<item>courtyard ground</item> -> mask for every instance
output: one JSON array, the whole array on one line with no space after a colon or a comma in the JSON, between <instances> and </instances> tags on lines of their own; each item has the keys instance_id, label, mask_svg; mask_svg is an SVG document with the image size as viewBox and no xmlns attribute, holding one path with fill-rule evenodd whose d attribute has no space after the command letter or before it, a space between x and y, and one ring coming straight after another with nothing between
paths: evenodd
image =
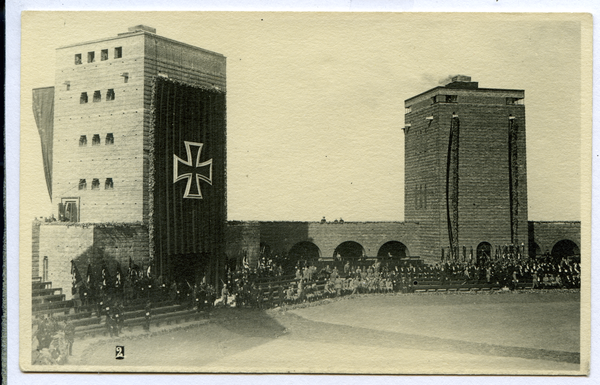
<instances>
[{"instance_id":1,"label":"courtyard ground","mask_svg":"<svg viewBox=\"0 0 600 385\"><path fill-rule=\"evenodd\" d=\"M149 333L139 330L127 333L118 338L101 338L77 340L69 364L98 371L159 371L248 373L252 372L305 373L516 373L576 373L580 367L580 309L579 292L532 292L366 295L328 300L303 306L263 311L247 309L217 309L209 321L167 326ZM122 360L115 360L116 345L124 345L126 357Z\"/></svg>"}]
</instances>

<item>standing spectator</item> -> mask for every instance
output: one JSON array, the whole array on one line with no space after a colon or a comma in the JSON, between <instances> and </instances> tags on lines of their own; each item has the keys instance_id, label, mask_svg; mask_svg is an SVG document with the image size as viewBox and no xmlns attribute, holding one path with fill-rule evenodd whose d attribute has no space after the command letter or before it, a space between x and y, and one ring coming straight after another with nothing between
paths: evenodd
<instances>
[{"instance_id":1,"label":"standing spectator","mask_svg":"<svg viewBox=\"0 0 600 385\"><path fill-rule=\"evenodd\" d=\"M148 300L145 307L145 317L144 330L149 331L150 331L150 327L151 311L151 302L152 301Z\"/></svg>"}]
</instances>

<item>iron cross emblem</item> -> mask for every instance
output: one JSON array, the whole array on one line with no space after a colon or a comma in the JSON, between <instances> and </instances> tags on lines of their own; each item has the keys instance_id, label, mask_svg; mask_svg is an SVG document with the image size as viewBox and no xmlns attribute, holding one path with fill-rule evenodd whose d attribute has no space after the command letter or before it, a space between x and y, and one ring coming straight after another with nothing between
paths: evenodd
<instances>
[{"instance_id":1,"label":"iron cross emblem","mask_svg":"<svg viewBox=\"0 0 600 385\"><path fill-rule=\"evenodd\" d=\"M202 162L200 160L200 156L203 145L203 143L184 141L187 155L187 161L180 158L174 154L173 163L174 170L173 175L173 184L181 180L187 179L187 185L183 198L203 199L200 187L200 180L212 185L212 159ZM194 148L196 157L193 157L192 148Z\"/></svg>"}]
</instances>

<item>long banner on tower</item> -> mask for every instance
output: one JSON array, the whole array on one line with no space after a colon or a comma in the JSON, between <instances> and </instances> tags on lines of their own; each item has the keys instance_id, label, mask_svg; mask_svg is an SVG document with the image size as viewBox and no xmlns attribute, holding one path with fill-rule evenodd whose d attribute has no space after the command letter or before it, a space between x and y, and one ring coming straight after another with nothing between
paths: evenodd
<instances>
[{"instance_id":1,"label":"long banner on tower","mask_svg":"<svg viewBox=\"0 0 600 385\"><path fill-rule=\"evenodd\" d=\"M157 76L154 82L152 102L152 120L150 137L149 212L150 254L159 275L172 273L177 261L192 255L210 260L219 259L224 252L226 217L226 128L225 93L215 89L208 89L179 82Z\"/></svg>"}]
</instances>

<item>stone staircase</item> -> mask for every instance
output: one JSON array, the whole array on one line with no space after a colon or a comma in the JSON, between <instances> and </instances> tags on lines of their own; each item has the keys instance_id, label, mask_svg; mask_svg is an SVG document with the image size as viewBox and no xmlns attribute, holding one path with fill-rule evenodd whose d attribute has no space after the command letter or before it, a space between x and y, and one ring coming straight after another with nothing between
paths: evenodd
<instances>
[{"instance_id":1,"label":"stone staircase","mask_svg":"<svg viewBox=\"0 0 600 385\"><path fill-rule=\"evenodd\" d=\"M51 315L56 321L61 322L66 319L74 325L76 337L91 337L108 334L106 323L106 316L102 310L98 313L98 305L81 306L75 309L73 300L66 300L61 288L53 288L51 282L43 282L41 278L34 278L32 285L32 325L38 325L46 315ZM208 318L208 312L200 312L190 309L189 303L183 304L178 304L166 298L157 297L152 303L151 318L151 325L158 327L165 324L174 324ZM145 323L145 308L147 297L129 301L124 307L124 328L130 330L135 327L142 327Z\"/></svg>"}]
</instances>

